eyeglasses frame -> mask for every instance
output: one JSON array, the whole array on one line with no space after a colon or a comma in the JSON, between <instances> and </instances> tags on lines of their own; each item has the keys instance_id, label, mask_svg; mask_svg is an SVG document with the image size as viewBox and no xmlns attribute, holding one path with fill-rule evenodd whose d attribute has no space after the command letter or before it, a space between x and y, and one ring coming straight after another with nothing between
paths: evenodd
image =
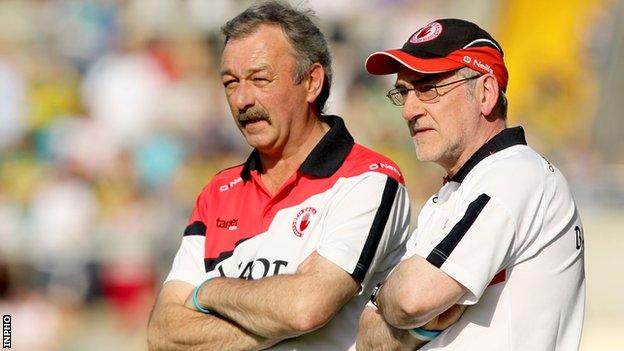
<instances>
[{"instance_id":1,"label":"eyeglasses frame","mask_svg":"<svg viewBox=\"0 0 624 351\"><path fill-rule=\"evenodd\" d=\"M386 95L393 105L398 106L402 106L406 103L402 97L401 91L405 91L407 93L410 91L414 91L419 99L424 102L431 101L435 99L440 96L443 96L453 89L441 93L437 90L439 88L451 85L457 83L463 82L481 77L483 74L478 74L471 77L464 78L450 82L442 84L425 84L425 86L431 85L431 88L426 91L434 90L436 95L429 99L423 100L420 95L421 93L414 87L410 88L402 87L397 87L389 91ZM403 99L402 103L398 104L394 102L396 101L391 97L398 95Z\"/></svg>"}]
</instances>

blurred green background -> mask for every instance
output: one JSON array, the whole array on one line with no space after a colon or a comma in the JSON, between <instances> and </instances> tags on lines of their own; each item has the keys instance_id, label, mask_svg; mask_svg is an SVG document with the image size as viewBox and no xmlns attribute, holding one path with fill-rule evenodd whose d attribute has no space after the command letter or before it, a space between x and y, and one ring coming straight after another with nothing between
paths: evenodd
<instances>
[{"instance_id":1,"label":"blurred green background","mask_svg":"<svg viewBox=\"0 0 624 351\"><path fill-rule=\"evenodd\" d=\"M231 120L218 75L219 56L222 44L218 27L249 5L248 1L204 0L0 0L0 313L12 315L13 350L146 350L146 324L151 305L176 251L196 196L218 169L243 162L249 150ZM504 47L509 73L510 125L524 125L529 143L566 174L581 210L585 228L587 284L587 311L581 350L624 350L621 332L624 328L624 294L621 229L624 223L624 100L620 97L624 87L624 2L613 0L558 0L539 2L528 0L339 0L311 0L305 3L318 12L320 26L330 41L336 74L327 112L342 115L359 142L391 156L405 172L415 214L425 199L441 185L442 168L418 162L399 110L383 97L394 77L368 77L363 68L364 59L374 50L400 47L410 34L433 18L459 17L475 21L492 33Z\"/></svg>"}]
</instances>

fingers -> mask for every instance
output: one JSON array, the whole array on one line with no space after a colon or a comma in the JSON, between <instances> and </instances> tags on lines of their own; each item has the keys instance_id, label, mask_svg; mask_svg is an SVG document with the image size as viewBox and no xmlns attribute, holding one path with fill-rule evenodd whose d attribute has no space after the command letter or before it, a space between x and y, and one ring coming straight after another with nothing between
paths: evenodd
<instances>
[{"instance_id":1,"label":"fingers","mask_svg":"<svg viewBox=\"0 0 624 351\"><path fill-rule=\"evenodd\" d=\"M459 305L455 304L447 310L433 319L423 326L424 329L431 330L442 330L447 328L456 322L461 316L465 310L467 306L465 305Z\"/></svg>"}]
</instances>

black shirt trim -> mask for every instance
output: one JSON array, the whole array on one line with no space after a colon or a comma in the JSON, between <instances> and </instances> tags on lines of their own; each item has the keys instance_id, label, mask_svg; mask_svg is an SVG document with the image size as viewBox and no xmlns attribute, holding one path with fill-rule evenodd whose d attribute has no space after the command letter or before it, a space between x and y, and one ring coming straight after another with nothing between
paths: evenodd
<instances>
[{"instance_id":1,"label":"black shirt trim","mask_svg":"<svg viewBox=\"0 0 624 351\"><path fill-rule=\"evenodd\" d=\"M446 180L456 182L462 182L471 170L480 162L487 157L497 152L515 145L527 145L523 128L519 125L518 127L508 128L505 129L492 138L476 151L454 176L449 179L444 179Z\"/></svg>"},{"instance_id":2,"label":"black shirt trim","mask_svg":"<svg viewBox=\"0 0 624 351\"><path fill-rule=\"evenodd\" d=\"M245 181L251 180L251 170L255 170L259 173L263 173L263 168L261 162L259 151L256 149L254 149L249 156L245 163L241 172L241 178Z\"/></svg>"},{"instance_id":3,"label":"black shirt trim","mask_svg":"<svg viewBox=\"0 0 624 351\"><path fill-rule=\"evenodd\" d=\"M195 235L200 236L205 236L206 230L206 226L203 222L199 221L194 221L193 223L187 226L184 232L183 236L191 236Z\"/></svg>"},{"instance_id":4,"label":"black shirt trim","mask_svg":"<svg viewBox=\"0 0 624 351\"><path fill-rule=\"evenodd\" d=\"M432 251L426 258L428 261L439 269L448 258L470 228L474 223L487 203L489 202L490 198L487 194L481 194L477 199L470 203L464 215L460 221L456 223L449 233Z\"/></svg>"},{"instance_id":5,"label":"black shirt trim","mask_svg":"<svg viewBox=\"0 0 624 351\"><path fill-rule=\"evenodd\" d=\"M213 270L219 263L232 256L234 251L236 247L250 238L245 238L238 240L234 245L234 249L227 251L221 252L217 257L211 258L204 258L205 271L208 273L209 272Z\"/></svg>"},{"instance_id":6,"label":"black shirt trim","mask_svg":"<svg viewBox=\"0 0 624 351\"><path fill-rule=\"evenodd\" d=\"M354 145L354 140L346 127L342 118L335 116L322 116L323 121L329 125L330 129L323 137L299 167L300 172L319 178L325 178L334 174L341 166ZM244 181L248 181L251 177L251 171L255 170L259 173L263 172L259 151L254 149L245 163L240 175Z\"/></svg>"},{"instance_id":7,"label":"black shirt trim","mask_svg":"<svg viewBox=\"0 0 624 351\"><path fill-rule=\"evenodd\" d=\"M357 281L361 283L363 282L366 274L372 262L386 227L397 192L398 188L398 182L392 178L388 177L386 181L380 205L376 213L368 235L355 268L351 276Z\"/></svg>"}]
</instances>

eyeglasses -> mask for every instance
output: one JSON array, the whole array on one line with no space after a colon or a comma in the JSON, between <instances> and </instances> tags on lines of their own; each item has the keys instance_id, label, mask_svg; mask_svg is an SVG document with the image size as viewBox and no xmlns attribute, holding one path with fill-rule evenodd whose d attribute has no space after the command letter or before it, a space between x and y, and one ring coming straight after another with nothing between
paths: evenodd
<instances>
[{"instance_id":1,"label":"eyeglasses","mask_svg":"<svg viewBox=\"0 0 624 351\"><path fill-rule=\"evenodd\" d=\"M424 102L432 100L447 93L448 91L440 93L437 88L440 88L457 83L475 79L481 76L480 74L474 76L457 80L448 83L437 85L439 84L427 84L419 85L413 88L398 87L389 91L386 95L393 104L397 106L403 106L409 91L414 91L419 100Z\"/></svg>"}]
</instances>

